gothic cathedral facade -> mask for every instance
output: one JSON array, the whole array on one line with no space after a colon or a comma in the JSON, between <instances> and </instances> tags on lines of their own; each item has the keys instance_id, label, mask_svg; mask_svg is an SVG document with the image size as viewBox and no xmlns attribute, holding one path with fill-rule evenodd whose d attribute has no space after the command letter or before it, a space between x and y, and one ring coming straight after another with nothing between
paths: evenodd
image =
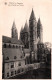
<instances>
[{"instance_id":1,"label":"gothic cathedral facade","mask_svg":"<svg viewBox=\"0 0 52 80\"><path fill-rule=\"evenodd\" d=\"M21 28L20 37L21 39L24 44L26 44L25 48L29 48L32 62L37 60L37 44L42 43L43 43L43 32L42 25L39 17L38 21L36 21L36 19L33 9L32 10L29 21L29 25L30 26L26 26L28 25L26 22L24 27L25 29L26 30L22 29ZM30 43L28 45L25 43ZM28 27L28 28L27 29L27 27ZM26 34L28 35L25 35Z\"/></svg>"}]
</instances>

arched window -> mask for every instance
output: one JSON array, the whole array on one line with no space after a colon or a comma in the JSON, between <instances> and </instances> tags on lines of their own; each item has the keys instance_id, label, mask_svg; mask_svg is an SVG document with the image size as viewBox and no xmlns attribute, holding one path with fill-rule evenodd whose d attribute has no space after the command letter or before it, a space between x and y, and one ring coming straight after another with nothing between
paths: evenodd
<instances>
[{"instance_id":1,"label":"arched window","mask_svg":"<svg viewBox=\"0 0 52 80\"><path fill-rule=\"evenodd\" d=\"M11 45L9 43L9 48L11 48Z\"/></svg>"},{"instance_id":2,"label":"arched window","mask_svg":"<svg viewBox=\"0 0 52 80\"><path fill-rule=\"evenodd\" d=\"M3 46L3 48L6 48L7 47L5 43Z\"/></svg>"},{"instance_id":3,"label":"arched window","mask_svg":"<svg viewBox=\"0 0 52 80\"><path fill-rule=\"evenodd\" d=\"M18 46L15 47L18 48Z\"/></svg>"}]
</instances>

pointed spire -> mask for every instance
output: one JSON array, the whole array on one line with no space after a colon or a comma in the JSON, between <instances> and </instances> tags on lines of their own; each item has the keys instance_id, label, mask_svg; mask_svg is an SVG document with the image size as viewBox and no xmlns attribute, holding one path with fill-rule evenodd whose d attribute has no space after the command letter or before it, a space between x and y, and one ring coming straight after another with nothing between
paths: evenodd
<instances>
[{"instance_id":1,"label":"pointed spire","mask_svg":"<svg viewBox=\"0 0 52 80\"><path fill-rule=\"evenodd\" d=\"M24 27L24 32L28 32L28 28L27 19Z\"/></svg>"},{"instance_id":2,"label":"pointed spire","mask_svg":"<svg viewBox=\"0 0 52 80\"><path fill-rule=\"evenodd\" d=\"M33 9L32 7L32 12L31 13L29 21L30 20L36 20Z\"/></svg>"},{"instance_id":3,"label":"pointed spire","mask_svg":"<svg viewBox=\"0 0 52 80\"><path fill-rule=\"evenodd\" d=\"M14 19L13 23L12 28L16 28L15 21Z\"/></svg>"},{"instance_id":4,"label":"pointed spire","mask_svg":"<svg viewBox=\"0 0 52 80\"><path fill-rule=\"evenodd\" d=\"M12 38L14 38L18 39L18 34L17 29L15 23L15 21L13 21L12 30Z\"/></svg>"},{"instance_id":5,"label":"pointed spire","mask_svg":"<svg viewBox=\"0 0 52 80\"><path fill-rule=\"evenodd\" d=\"M39 16L38 23L40 26L42 25L40 19L40 18Z\"/></svg>"}]
</instances>

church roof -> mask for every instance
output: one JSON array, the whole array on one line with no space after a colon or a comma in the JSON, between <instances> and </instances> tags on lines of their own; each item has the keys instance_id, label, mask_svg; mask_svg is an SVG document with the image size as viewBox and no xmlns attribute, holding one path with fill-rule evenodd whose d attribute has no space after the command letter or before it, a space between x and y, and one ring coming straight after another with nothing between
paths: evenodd
<instances>
[{"instance_id":1,"label":"church roof","mask_svg":"<svg viewBox=\"0 0 52 80\"><path fill-rule=\"evenodd\" d=\"M30 19L28 20L36 20L35 15L33 10L33 8L30 16Z\"/></svg>"},{"instance_id":2,"label":"church roof","mask_svg":"<svg viewBox=\"0 0 52 80\"><path fill-rule=\"evenodd\" d=\"M16 44L23 45L23 42L20 40L15 39L17 38L12 38L5 36L4 37L3 35L2 40L4 43L9 43Z\"/></svg>"}]
</instances>

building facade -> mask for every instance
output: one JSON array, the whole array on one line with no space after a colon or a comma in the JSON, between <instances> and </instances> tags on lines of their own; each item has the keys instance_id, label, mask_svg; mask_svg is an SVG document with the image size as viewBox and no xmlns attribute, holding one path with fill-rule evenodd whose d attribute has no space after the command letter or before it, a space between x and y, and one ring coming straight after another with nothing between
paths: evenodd
<instances>
[{"instance_id":1,"label":"building facade","mask_svg":"<svg viewBox=\"0 0 52 80\"><path fill-rule=\"evenodd\" d=\"M2 48L3 62L3 72L4 76L2 77L7 78L9 78L15 76L19 73L20 73L20 72L19 68L23 68L25 65L25 59L23 51L24 46L22 42L23 41L18 40L17 31L15 25L14 27L14 23L13 22L12 31L12 37L11 38L9 37L3 36L2 39Z\"/></svg>"}]
</instances>

